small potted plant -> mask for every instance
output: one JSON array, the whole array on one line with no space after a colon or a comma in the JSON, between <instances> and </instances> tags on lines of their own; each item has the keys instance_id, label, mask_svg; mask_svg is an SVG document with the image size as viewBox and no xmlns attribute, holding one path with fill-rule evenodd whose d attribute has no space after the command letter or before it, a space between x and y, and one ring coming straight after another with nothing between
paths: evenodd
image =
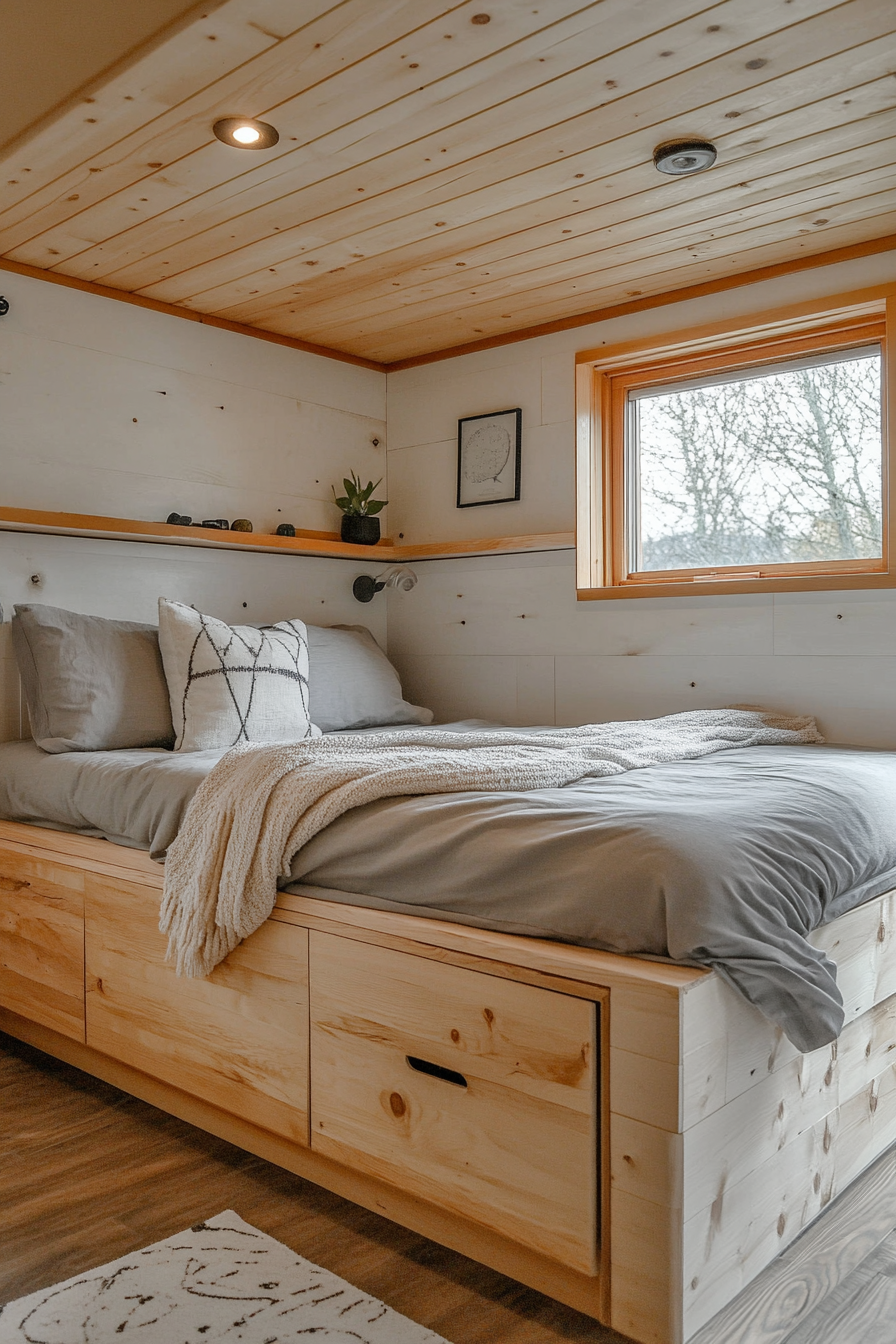
<instances>
[{"instance_id":1,"label":"small potted plant","mask_svg":"<svg viewBox=\"0 0 896 1344\"><path fill-rule=\"evenodd\" d=\"M371 499L373 492L382 481L369 482L365 488L361 486L360 478L352 470L350 479L344 478L345 495L341 497L334 495L336 505L342 511L341 538L344 542L366 545L374 545L380 540L380 520L378 515L388 501Z\"/></svg>"}]
</instances>

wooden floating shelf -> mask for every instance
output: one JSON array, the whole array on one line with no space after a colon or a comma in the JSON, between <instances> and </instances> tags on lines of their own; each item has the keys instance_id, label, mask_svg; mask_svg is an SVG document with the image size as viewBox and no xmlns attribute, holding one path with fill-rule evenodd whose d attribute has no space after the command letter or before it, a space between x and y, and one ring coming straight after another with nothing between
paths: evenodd
<instances>
[{"instance_id":1,"label":"wooden floating shelf","mask_svg":"<svg viewBox=\"0 0 896 1344\"><path fill-rule=\"evenodd\" d=\"M321 558L363 559L400 562L503 553L573 549L576 535L571 532L492 538L460 542L396 545L387 537L374 546L346 544L335 533L297 529L295 537L233 531L91 515L6 508L0 508L0 530L75 536L262 552L273 552Z\"/></svg>"}]
</instances>

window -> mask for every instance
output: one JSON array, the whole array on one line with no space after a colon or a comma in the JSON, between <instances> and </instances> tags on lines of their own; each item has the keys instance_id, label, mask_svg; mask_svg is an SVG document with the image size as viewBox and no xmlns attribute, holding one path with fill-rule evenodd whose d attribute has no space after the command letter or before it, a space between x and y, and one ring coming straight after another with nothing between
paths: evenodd
<instances>
[{"instance_id":1,"label":"window","mask_svg":"<svg viewBox=\"0 0 896 1344\"><path fill-rule=\"evenodd\" d=\"M600 597L712 591L723 581L741 591L790 588L896 585L888 551L888 464L885 383L887 341L884 300L809 316L780 315L741 331L711 329L647 346L592 352L578 358L579 595Z\"/></svg>"}]
</instances>

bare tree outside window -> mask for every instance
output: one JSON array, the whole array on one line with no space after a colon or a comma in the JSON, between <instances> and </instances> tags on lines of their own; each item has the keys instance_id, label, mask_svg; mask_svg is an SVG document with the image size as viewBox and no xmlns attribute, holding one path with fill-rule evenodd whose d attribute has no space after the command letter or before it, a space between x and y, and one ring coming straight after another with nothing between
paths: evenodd
<instances>
[{"instance_id":1,"label":"bare tree outside window","mask_svg":"<svg viewBox=\"0 0 896 1344\"><path fill-rule=\"evenodd\" d=\"M632 407L638 448L640 555L633 556L633 567L639 571L880 558L882 549L881 359L879 347L823 360L696 386L634 394Z\"/></svg>"}]
</instances>

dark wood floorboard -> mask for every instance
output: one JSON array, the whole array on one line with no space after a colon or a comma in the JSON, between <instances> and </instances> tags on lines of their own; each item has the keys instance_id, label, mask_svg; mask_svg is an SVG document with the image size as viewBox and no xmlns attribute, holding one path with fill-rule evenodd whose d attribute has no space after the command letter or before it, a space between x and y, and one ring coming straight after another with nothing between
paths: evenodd
<instances>
[{"instance_id":1,"label":"dark wood floorboard","mask_svg":"<svg viewBox=\"0 0 896 1344\"><path fill-rule=\"evenodd\" d=\"M0 1302L6 1302L104 1263L229 1208L255 1226L457 1344L626 1344L617 1333L492 1271L196 1129L0 1033Z\"/></svg>"}]
</instances>

